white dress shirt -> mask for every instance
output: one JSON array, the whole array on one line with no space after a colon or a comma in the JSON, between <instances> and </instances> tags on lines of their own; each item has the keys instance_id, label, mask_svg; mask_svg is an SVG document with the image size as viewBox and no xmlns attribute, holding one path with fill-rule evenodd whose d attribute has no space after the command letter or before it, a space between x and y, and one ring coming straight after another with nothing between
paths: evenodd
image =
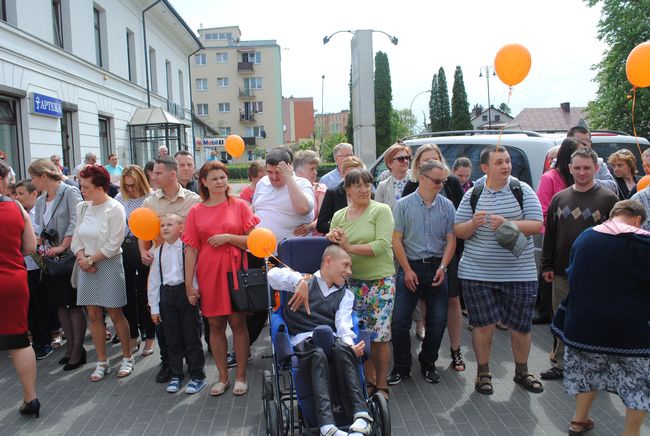
<instances>
[{"instance_id":1,"label":"white dress shirt","mask_svg":"<svg viewBox=\"0 0 650 436\"><path fill-rule=\"evenodd\" d=\"M165 242L158 248L154 252L154 259L150 269L148 280L148 300L151 310L151 314L159 314L160 290L160 285L167 285L171 286L178 285L184 282L183 246L182 241L179 239L172 244ZM160 264L162 263L162 274L163 282L160 281ZM162 247L162 262L160 260L160 250Z\"/></svg>"},{"instance_id":2,"label":"white dress shirt","mask_svg":"<svg viewBox=\"0 0 650 436\"><path fill-rule=\"evenodd\" d=\"M353 345L356 335L353 331L352 318L352 313L354 301L354 295L346 286L344 296L341 301L335 317L336 335L349 345ZM293 293L303 275L288 268L273 268L268 272L267 276L270 286L274 289ZM317 280L320 290L325 298L341 288L334 284L330 288L321 277L319 270L314 275ZM313 332L304 332L290 337L290 343L294 346L312 336Z\"/></svg>"}]
</instances>

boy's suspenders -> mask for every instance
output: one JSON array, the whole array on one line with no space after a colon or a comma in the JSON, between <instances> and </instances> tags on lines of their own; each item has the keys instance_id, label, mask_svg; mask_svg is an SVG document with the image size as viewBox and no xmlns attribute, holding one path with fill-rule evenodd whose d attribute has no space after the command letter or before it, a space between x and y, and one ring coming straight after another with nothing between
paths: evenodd
<instances>
[{"instance_id":1,"label":"boy's suspenders","mask_svg":"<svg viewBox=\"0 0 650 436\"><path fill-rule=\"evenodd\" d=\"M164 283L163 281L162 264L162 254L164 243L160 245L159 256L159 265L160 283L161 287ZM185 268L185 245L183 242L182 247L182 251L183 273L183 278L184 280Z\"/></svg>"}]
</instances>

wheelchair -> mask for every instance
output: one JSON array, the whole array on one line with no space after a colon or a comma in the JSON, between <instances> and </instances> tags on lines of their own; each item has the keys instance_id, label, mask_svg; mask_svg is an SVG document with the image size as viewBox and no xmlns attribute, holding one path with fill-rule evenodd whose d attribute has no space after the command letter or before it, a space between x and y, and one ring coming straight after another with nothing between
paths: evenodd
<instances>
[{"instance_id":1,"label":"wheelchair","mask_svg":"<svg viewBox=\"0 0 650 436\"><path fill-rule=\"evenodd\" d=\"M271 369L264 371L262 390L263 409L266 422L266 434L274 436L319 434L315 408L309 373L303 371L290 343L288 331L282 315L288 300L281 292L280 306L275 311L269 306L270 327L273 363ZM329 243L325 237L305 237L281 241L278 250L278 257L285 264L295 270L304 273L315 273L320 267L322 253ZM373 420L371 434L380 436L391 435L391 426L388 404L381 392L368 397L363 369L361 360L358 367L362 392L366 400L368 411ZM344 409L338 393L330 382L330 394L333 414L338 428L346 431L352 423L352 416L348 415ZM326 355L330 352L334 343L334 336L330 326L320 326L315 329L312 341L324 350ZM365 341L364 355L362 359L368 359L370 355L370 336L353 312L353 324L357 342L361 340ZM330 374L335 376L331 363Z\"/></svg>"}]
</instances>

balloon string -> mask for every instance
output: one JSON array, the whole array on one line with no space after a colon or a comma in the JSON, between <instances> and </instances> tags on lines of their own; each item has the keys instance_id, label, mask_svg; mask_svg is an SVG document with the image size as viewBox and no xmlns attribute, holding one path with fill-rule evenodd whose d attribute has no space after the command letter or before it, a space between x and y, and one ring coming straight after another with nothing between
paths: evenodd
<instances>
[{"instance_id":1,"label":"balloon string","mask_svg":"<svg viewBox=\"0 0 650 436\"><path fill-rule=\"evenodd\" d=\"M634 86L631 91L632 93L632 101L631 116L632 120L633 132L635 137L636 143L640 156L644 155L643 154L643 153L640 146L636 129L635 124L635 115L634 117L635 112L636 94L637 88L638 87Z\"/></svg>"},{"instance_id":2,"label":"balloon string","mask_svg":"<svg viewBox=\"0 0 650 436\"><path fill-rule=\"evenodd\" d=\"M293 269L283 262L277 257L271 253L268 257L271 258L275 259L277 262L287 268L293 272L296 272Z\"/></svg>"},{"instance_id":3,"label":"balloon string","mask_svg":"<svg viewBox=\"0 0 650 436\"><path fill-rule=\"evenodd\" d=\"M495 152L499 152L500 143L503 133L505 126L505 124L500 127L498 139L496 146ZM512 86L510 86L506 106L509 106L512 94ZM487 174L486 181L486 185L487 187L492 176L492 171L495 169L493 169ZM491 108L489 108L488 111L488 116L492 117L491 116Z\"/></svg>"}]
</instances>

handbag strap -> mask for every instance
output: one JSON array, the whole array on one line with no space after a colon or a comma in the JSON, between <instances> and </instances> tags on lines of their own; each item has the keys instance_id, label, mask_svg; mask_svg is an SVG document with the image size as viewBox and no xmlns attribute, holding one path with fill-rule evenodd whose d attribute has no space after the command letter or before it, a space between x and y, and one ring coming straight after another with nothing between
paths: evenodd
<instances>
[{"instance_id":1,"label":"handbag strap","mask_svg":"<svg viewBox=\"0 0 650 436\"><path fill-rule=\"evenodd\" d=\"M49 219L47 224L44 227L44 229L48 229L49 226L53 219L58 208L60 204L63 200L64 199L67 192L67 186L66 188L64 183L64 188L63 193L56 204ZM47 208L47 199L45 202Z\"/></svg>"}]
</instances>

